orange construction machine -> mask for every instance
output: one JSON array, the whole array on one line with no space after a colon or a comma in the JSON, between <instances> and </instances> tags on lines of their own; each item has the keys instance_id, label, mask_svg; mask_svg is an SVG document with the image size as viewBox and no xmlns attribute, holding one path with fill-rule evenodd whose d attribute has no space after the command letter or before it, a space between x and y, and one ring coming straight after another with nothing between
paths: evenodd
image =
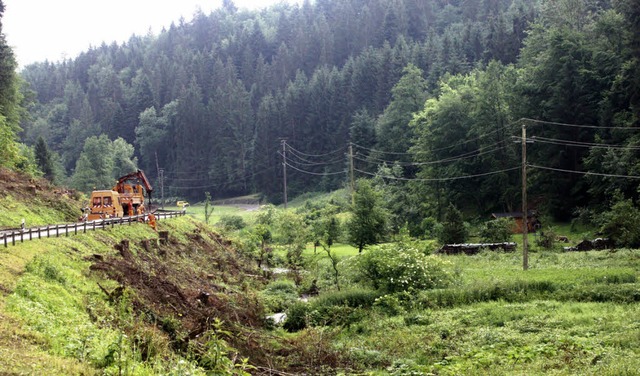
<instances>
[{"instance_id":1,"label":"orange construction machine","mask_svg":"<svg viewBox=\"0 0 640 376\"><path fill-rule=\"evenodd\" d=\"M89 205L85 214L87 220L91 220L127 216L131 216L145 213L145 190L149 201L151 198L151 194L153 190L147 178L142 170L137 171L123 176L118 179L115 186L110 190L97 190L92 192Z\"/></svg>"}]
</instances>

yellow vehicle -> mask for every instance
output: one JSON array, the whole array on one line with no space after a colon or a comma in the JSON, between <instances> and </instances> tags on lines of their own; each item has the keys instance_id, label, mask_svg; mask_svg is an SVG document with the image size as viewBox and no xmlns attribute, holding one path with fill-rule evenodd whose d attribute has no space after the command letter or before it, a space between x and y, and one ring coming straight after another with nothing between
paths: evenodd
<instances>
[{"instance_id":1,"label":"yellow vehicle","mask_svg":"<svg viewBox=\"0 0 640 376\"><path fill-rule=\"evenodd\" d=\"M92 192L90 200L89 213L87 218L88 220L103 219L117 217L122 217L124 214L123 208L121 202L120 194L118 192L111 190L98 190Z\"/></svg>"},{"instance_id":2,"label":"yellow vehicle","mask_svg":"<svg viewBox=\"0 0 640 376\"><path fill-rule=\"evenodd\" d=\"M123 176L118 179L115 186L110 190L96 190L91 193L89 211L85 219L91 220L128 216L145 213L145 190L150 201L153 189L142 170L137 171Z\"/></svg>"}]
</instances>

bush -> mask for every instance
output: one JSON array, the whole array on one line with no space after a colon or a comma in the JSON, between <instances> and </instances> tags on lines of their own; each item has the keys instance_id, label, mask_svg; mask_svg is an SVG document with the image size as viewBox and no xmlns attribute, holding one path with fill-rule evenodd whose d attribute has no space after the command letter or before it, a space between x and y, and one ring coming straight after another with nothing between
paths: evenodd
<instances>
[{"instance_id":1,"label":"bush","mask_svg":"<svg viewBox=\"0 0 640 376\"><path fill-rule=\"evenodd\" d=\"M290 306L296 302L298 298L298 294L296 286L294 282L290 280L282 279L284 280L277 280L269 284L261 294L263 303L268 311L273 312L281 312L285 310Z\"/></svg>"},{"instance_id":2,"label":"bush","mask_svg":"<svg viewBox=\"0 0 640 376\"><path fill-rule=\"evenodd\" d=\"M493 243L506 242L510 241L512 233L513 223L512 219L506 218L497 218L497 219L485 222L480 231L480 235L482 242L489 243Z\"/></svg>"},{"instance_id":3,"label":"bush","mask_svg":"<svg viewBox=\"0 0 640 376\"><path fill-rule=\"evenodd\" d=\"M240 230L246 227L246 223L242 217L238 215L225 215L220 218L217 225L227 230Z\"/></svg>"},{"instance_id":4,"label":"bush","mask_svg":"<svg viewBox=\"0 0 640 376\"><path fill-rule=\"evenodd\" d=\"M453 280L452 263L437 256L427 255L408 243L402 242L401 243L381 245L368 250L356 259L356 271L360 274L356 278L370 285L375 289L379 289L387 293L391 293L415 289L419 290L444 287L450 284Z\"/></svg>"},{"instance_id":5,"label":"bush","mask_svg":"<svg viewBox=\"0 0 640 376\"><path fill-rule=\"evenodd\" d=\"M301 330L309 325L314 326L325 326L329 325L338 326L347 326L360 321L369 314L368 310L380 295L380 293L375 291L363 289L355 289L344 291L334 292L322 295L308 303L298 302L291 305L287 312L287 318L283 326L286 330L293 331Z\"/></svg>"},{"instance_id":6,"label":"bush","mask_svg":"<svg viewBox=\"0 0 640 376\"><path fill-rule=\"evenodd\" d=\"M298 331L304 329L307 325L307 318L309 311L309 304L304 302L296 302L290 306L286 313L287 314L286 319L283 325L283 328L288 331L293 332Z\"/></svg>"},{"instance_id":7,"label":"bush","mask_svg":"<svg viewBox=\"0 0 640 376\"><path fill-rule=\"evenodd\" d=\"M355 308L358 307L362 307L367 308L372 306L378 297L380 297L381 293L377 291L365 289L353 289L349 290L345 290L322 295L315 299L313 302L314 309L318 309L324 307L335 306L342 305Z\"/></svg>"},{"instance_id":8,"label":"bush","mask_svg":"<svg viewBox=\"0 0 640 376\"><path fill-rule=\"evenodd\" d=\"M556 243L556 239L557 235L553 229L550 227L543 231L540 231L538 239L536 241L537 245L548 250L553 249Z\"/></svg>"},{"instance_id":9,"label":"bush","mask_svg":"<svg viewBox=\"0 0 640 376\"><path fill-rule=\"evenodd\" d=\"M640 227L637 225L640 221L640 210L635 206L631 200L624 200L620 199L611 207L610 211L603 213L600 220L600 230L604 236L613 241L616 246L623 247L636 248L640 246Z\"/></svg>"}]
</instances>

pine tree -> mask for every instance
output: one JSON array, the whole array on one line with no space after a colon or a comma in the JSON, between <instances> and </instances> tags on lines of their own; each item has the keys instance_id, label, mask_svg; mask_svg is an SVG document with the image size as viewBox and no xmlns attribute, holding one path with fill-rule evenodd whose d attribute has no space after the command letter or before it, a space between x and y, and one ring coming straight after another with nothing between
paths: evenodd
<instances>
[{"instance_id":1,"label":"pine tree","mask_svg":"<svg viewBox=\"0 0 640 376\"><path fill-rule=\"evenodd\" d=\"M442 229L439 235L439 241L443 244L457 244L464 243L468 237L468 233L465 227L461 212L452 204L450 204L446 211L444 220L442 223Z\"/></svg>"},{"instance_id":2,"label":"pine tree","mask_svg":"<svg viewBox=\"0 0 640 376\"><path fill-rule=\"evenodd\" d=\"M51 153L43 137L39 137L35 145L34 150L36 162L40 170L44 175L45 178L51 181L54 179L54 167Z\"/></svg>"}]
</instances>

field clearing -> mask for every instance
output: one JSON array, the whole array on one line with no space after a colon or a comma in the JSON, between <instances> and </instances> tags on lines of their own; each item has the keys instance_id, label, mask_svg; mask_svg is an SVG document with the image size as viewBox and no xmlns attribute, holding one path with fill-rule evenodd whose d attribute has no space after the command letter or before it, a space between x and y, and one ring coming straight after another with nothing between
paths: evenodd
<instances>
[{"instance_id":1,"label":"field clearing","mask_svg":"<svg viewBox=\"0 0 640 376\"><path fill-rule=\"evenodd\" d=\"M439 256L452 263L458 279L452 286L442 289L406 292L378 297L372 308L345 310L347 325L336 333L335 346L371 369L379 369L372 374L399 375L636 375L640 372L640 286L638 279L640 256L637 250L619 250L615 251L566 252L539 251L531 254L530 270L522 271L522 253L505 254L487 251L473 256Z\"/></svg>"},{"instance_id":2,"label":"field clearing","mask_svg":"<svg viewBox=\"0 0 640 376\"><path fill-rule=\"evenodd\" d=\"M259 205L252 205L238 204L236 205L213 205L213 209L209 220L209 224L216 224L223 216L240 216L247 222L252 222ZM186 215L204 222L205 220L205 214L204 205L198 204L186 208ZM181 208L170 206L165 206L165 210L181 210Z\"/></svg>"}]
</instances>

